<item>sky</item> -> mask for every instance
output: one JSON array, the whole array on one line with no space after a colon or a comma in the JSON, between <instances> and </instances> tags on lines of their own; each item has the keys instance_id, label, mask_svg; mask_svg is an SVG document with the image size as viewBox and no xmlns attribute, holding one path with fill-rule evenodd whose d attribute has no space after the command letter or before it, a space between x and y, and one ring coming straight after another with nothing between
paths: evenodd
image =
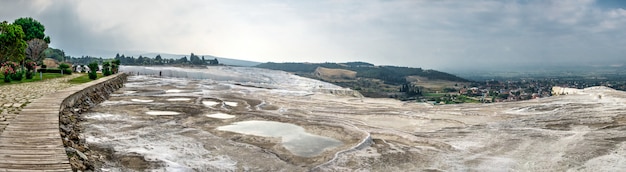
<instances>
[{"instance_id":1,"label":"sky","mask_svg":"<svg viewBox=\"0 0 626 172\"><path fill-rule=\"evenodd\" d=\"M393 65L439 69L468 69L507 68L517 66L551 65L606 64L622 66L626 58L626 1L614 0L470 0L314 0L176 0L0 0L0 21L12 21L21 17L33 17L46 27L46 34L51 37L51 47L62 49L69 55L76 56L87 55L101 57L113 57L117 52L133 55L145 53L198 54L262 62L336 62L363 61L381 65Z\"/></svg>"}]
</instances>

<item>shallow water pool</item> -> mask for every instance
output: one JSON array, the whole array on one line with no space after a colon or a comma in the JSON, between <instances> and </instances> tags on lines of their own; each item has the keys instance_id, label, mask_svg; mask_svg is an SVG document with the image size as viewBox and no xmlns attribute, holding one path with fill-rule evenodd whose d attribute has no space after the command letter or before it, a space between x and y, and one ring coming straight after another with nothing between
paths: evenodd
<instances>
[{"instance_id":1,"label":"shallow water pool","mask_svg":"<svg viewBox=\"0 0 626 172\"><path fill-rule=\"evenodd\" d=\"M219 130L235 132L237 133L253 135L265 137L279 137L282 139L282 143L285 148L295 155L305 157L313 157L328 149L334 148L343 144L341 141L331 138L307 133L304 128L293 124L270 121L259 121L254 120L250 121L237 122L229 125L216 128Z\"/></svg>"}]
</instances>

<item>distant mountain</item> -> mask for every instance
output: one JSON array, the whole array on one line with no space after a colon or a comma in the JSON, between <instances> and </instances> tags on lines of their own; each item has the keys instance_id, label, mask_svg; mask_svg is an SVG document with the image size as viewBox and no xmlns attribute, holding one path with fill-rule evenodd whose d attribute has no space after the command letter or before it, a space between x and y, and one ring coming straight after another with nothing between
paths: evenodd
<instances>
[{"instance_id":1,"label":"distant mountain","mask_svg":"<svg viewBox=\"0 0 626 172\"><path fill-rule=\"evenodd\" d=\"M363 62L333 63L274 63L270 62L257 65L256 67L298 73L312 74L318 70L318 68L339 69L347 70L356 72L356 77L379 79L386 83L395 85L399 84L403 84L407 82L407 77L412 76L424 77L430 80L441 80L463 82L469 82L466 79L447 73L434 70L424 70L420 68L416 68L392 66L376 66L372 64Z\"/></svg>"},{"instance_id":2,"label":"distant mountain","mask_svg":"<svg viewBox=\"0 0 626 172\"><path fill-rule=\"evenodd\" d=\"M204 56L205 59L210 59L217 58L220 64L236 66L243 66L250 67L255 66L260 64L262 63L258 62L243 60L227 58L219 57L210 55L206 55L194 54L201 57ZM190 54L182 55L178 54L158 53L146 53L142 54L139 54L134 57L140 56L139 55L148 57L153 58L160 54L162 58L171 59L178 59L184 57L188 57L189 59Z\"/></svg>"}]
</instances>

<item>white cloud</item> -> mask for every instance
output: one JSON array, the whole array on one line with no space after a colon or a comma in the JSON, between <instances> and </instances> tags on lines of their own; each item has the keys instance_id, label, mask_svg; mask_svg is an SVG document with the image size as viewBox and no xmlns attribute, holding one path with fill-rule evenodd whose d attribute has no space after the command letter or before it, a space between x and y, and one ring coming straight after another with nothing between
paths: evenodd
<instances>
[{"instance_id":1,"label":"white cloud","mask_svg":"<svg viewBox=\"0 0 626 172\"><path fill-rule=\"evenodd\" d=\"M48 27L47 33L52 36L54 46L61 48L74 55L97 53L110 56L115 52L134 51L205 54L259 61L367 61L379 64L387 64L434 68L455 68L475 64L479 67L491 66L474 63L505 65L513 61L517 64L528 64L577 60L583 61L623 59L626 34L621 28L626 28L626 10L619 8L600 8L594 0L548 1L498 1L488 0L466 1L416 1L412 0L370 1L345 0L341 1L206 1L198 0L168 1L164 0L150 1L145 0L127 1L66 0L62 1L28 1L0 1L1 19L9 20L26 15L38 18ZM15 6L17 10L8 6Z\"/></svg>"}]
</instances>

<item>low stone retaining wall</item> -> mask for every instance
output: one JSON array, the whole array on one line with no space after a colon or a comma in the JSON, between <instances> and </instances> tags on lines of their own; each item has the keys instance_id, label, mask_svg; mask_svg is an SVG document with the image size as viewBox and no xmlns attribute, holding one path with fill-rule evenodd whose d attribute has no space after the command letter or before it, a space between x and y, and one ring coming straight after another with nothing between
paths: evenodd
<instances>
[{"instance_id":1,"label":"low stone retaining wall","mask_svg":"<svg viewBox=\"0 0 626 172\"><path fill-rule=\"evenodd\" d=\"M364 96L359 92L355 90L347 89L317 89L315 90L324 93L326 93L341 96L347 96L352 97L363 98Z\"/></svg>"},{"instance_id":2,"label":"low stone retaining wall","mask_svg":"<svg viewBox=\"0 0 626 172\"><path fill-rule=\"evenodd\" d=\"M59 118L59 127L63 143L71 165L73 170L85 171L86 170L93 170L93 164L98 157L96 155L92 155L84 138L80 135L82 127L80 126L79 121L81 120L80 115L94 106L108 99L109 95L123 86L127 78L127 74L123 73L119 73L111 76L104 77L94 81L65 89L60 94L68 95L61 104Z\"/></svg>"}]
</instances>

